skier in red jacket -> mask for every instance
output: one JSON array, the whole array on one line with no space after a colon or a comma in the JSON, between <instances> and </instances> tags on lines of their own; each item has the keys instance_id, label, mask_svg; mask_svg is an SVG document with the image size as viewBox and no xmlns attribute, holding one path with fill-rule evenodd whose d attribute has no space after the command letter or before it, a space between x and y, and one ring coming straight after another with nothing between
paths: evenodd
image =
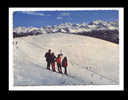
<instances>
[{"instance_id":1,"label":"skier in red jacket","mask_svg":"<svg viewBox=\"0 0 128 100\"><path fill-rule=\"evenodd\" d=\"M62 67L66 68L65 69L65 72L64 72L67 76L67 68L68 64L67 61L67 57L64 57L63 61L62 59Z\"/></svg>"},{"instance_id":2,"label":"skier in red jacket","mask_svg":"<svg viewBox=\"0 0 128 100\"><path fill-rule=\"evenodd\" d=\"M56 59L58 69L59 73L62 73L61 64L61 56L59 54L58 57Z\"/></svg>"}]
</instances>

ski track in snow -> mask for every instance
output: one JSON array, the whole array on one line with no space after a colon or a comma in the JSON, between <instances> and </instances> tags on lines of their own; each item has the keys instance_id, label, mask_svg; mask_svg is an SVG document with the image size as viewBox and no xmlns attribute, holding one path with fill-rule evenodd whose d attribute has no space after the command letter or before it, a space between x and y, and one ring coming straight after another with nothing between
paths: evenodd
<instances>
[{"instance_id":1,"label":"ski track in snow","mask_svg":"<svg viewBox=\"0 0 128 100\"><path fill-rule=\"evenodd\" d=\"M14 74L14 85L28 86L31 85L33 86L38 85L36 86L45 85L98 85L103 84L107 85L112 84L118 84L118 45L102 40L97 39L83 36L80 36L68 34L57 33L55 34L46 34L35 36L31 36L19 38L14 39L14 42L18 41L18 45L14 44ZM44 56L45 53L50 47L55 53L56 54L60 52L60 48L62 51L68 58L69 64L68 68L68 72L69 76L62 75L58 73L52 72L46 70L46 62ZM97 53L98 49L100 52L98 57ZM106 59L107 57L111 57L110 59ZM103 62L100 65L99 62ZM99 67L99 66L103 66L104 67ZM106 67L109 66L109 68ZM112 68L112 73L111 71Z\"/></svg>"}]
</instances>

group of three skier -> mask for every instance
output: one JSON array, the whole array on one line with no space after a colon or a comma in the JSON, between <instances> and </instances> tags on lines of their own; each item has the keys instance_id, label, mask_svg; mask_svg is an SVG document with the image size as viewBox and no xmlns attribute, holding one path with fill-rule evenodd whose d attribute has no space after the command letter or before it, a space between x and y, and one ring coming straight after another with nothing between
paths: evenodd
<instances>
[{"instance_id":1,"label":"group of three skier","mask_svg":"<svg viewBox=\"0 0 128 100\"><path fill-rule=\"evenodd\" d=\"M62 73L62 68L60 67L64 67L65 70L64 73L65 74L67 75L67 68L68 64L67 61L67 57L65 56L61 62L61 60L62 54L58 54L57 58L54 53L53 51L51 54L51 49L49 49L48 52L45 53L45 56L47 64L47 69L50 70L50 64L52 66L52 70L55 72L56 71L55 68L55 61L57 64L59 74L60 73Z\"/></svg>"}]
</instances>

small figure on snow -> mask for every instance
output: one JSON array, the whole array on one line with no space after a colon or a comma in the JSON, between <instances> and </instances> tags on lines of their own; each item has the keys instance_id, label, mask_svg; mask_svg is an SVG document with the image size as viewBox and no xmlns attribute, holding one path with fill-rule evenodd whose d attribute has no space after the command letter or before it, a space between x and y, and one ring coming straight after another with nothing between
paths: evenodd
<instances>
[{"instance_id":1,"label":"small figure on snow","mask_svg":"<svg viewBox=\"0 0 128 100\"><path fill-rule=\"evenodd\" d=\"M65 70L64 74L68 75L67 74L67 69L68 63L67 62L67 58L66 55L62 61L62 68L63 66Z\"/></svg>"},{"instance_id":2,"label":"small figure on snow","mask_svg":"<svg viewBox=\"0 0 128 100\"><path fill-rule=\"evenodd\" d=\"M16 48L18 48L18 41L16 41Z\"/></svg>"},{"instance_id":3,"label":"small figure on snow","mask_svg":"<svg viewBox=\"0 0 128 100\"><path fill-rule=\"evenodd\" d=\"M61 58L60 53L56 59L58 69L59 73L62 73L61 64Z\"/></svg>"},{"instance_id":4,"label":"small figure on snow","mask_svg":"<svg viewBox=\"0 0 128 100\"><path fill-rule=\"evenodd\" d=\"M45 53L45 56L47 64L47 69L50 70L51 58L51 49L49 49L48 52Z\"/></svg>"},{"instance_id":5,"label":"small figure on snow","mask_svg":"<svg viewBox=\"0 0 128 100\"><path fill-rule=\"evenodd\" d=\"M52 69L55 73L56 69L55 71L55 66L56 56L54 55L54 51L51 55L51 63Z\"/></svg>"},{"instance_id":6,"label":"small figure on snow","mask_svg":"<svg viewBox=\"0 0 128 100\"><path fill-rule=\"evenodd\" d=\"M16 46L18 44L17 40L16 42Z\"/></svg>"}]
</instances>

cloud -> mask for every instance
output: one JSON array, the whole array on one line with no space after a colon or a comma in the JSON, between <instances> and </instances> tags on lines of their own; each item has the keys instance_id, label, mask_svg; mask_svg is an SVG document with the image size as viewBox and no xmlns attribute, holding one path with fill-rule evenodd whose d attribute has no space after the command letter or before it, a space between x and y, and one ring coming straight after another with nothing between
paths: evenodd
<instances>
[{"instance_id":1,"label":"cloud","mask_svg":"<svg viewBox=\"0 0 128 100\"><path fill-rule=\"evenodd\" d=\"M20 13L31 15L44 16L45 16L45 14L34 11L23 11Z\"/></svg>"},{"instance_id":2,"label":"cloud","mask_svg":"<svg viewBox=\"0 0 128 100\"><path fill-rule=\"evenodd\" d=\"M58 20L60 20L64 18L65 17L69 18L71 21L72 19L70 15L70 13L66 12L62 12L64 13L60 13L57 17Z\"/></svg>"},{"instance_id":3,"label":"cloud","mask_svg":"<svg viewBox=\"0 0 128 100\"><path fill-rule=\"evenodd\" d=\"M62 17L58 16L57 19L59 20L64 19Z\"/></svg>"},{"instance_id":4,"label":"cloud","mask_svg":"<svg viewBox=\"0 0 128 100\"><path fill-rule=\"evenodd\" d=\"M57 17L58 20L64 19L62 18L66 16L69 17L70 17L70 13L64 12L65 13L60 13Z\"/></svg>"},{"instance_id":5,"label":"cloud","mask_svg":"<svg viewBox=\"0 0 128 100\"><path fill-rule=\"evenodd\" d=\"M60 13L60 16L70 16L70 13L65 13L67 12L63 13Z\"/></svg>"}]
</instances>

